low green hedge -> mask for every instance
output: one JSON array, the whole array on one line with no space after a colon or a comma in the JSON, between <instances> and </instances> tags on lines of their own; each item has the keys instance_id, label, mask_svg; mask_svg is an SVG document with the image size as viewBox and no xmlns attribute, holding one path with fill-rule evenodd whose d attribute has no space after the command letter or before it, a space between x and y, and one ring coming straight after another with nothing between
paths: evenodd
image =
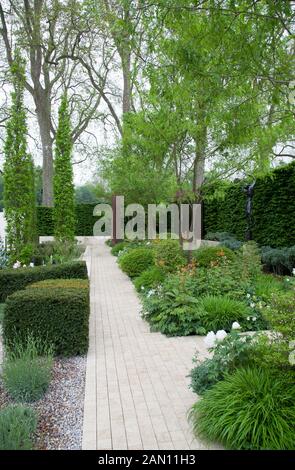
<instances>
[{"instance_id":1,"label":"low green hedge","mask_svg":"<svg viewBox=\"0 0 295 470\"><path fill-rule=\"evenodd\" d=\"M84 279L88 278L86 263L83 261L74 261L76 262L66 263L60 265L42 266L30 268L6 269L0 270L0 303L4 302L9 295L19 290L23 289L29 284L43 280L49 279L68 278L73 278Z\"/></svg>"},{"instance_id":2,"label":"low green hedge","mask_svg":"<svg viewBox=\"0 0 295 470\"><path fill-rule=\"evenodd\" d=\"M89 289L65 288L42 288L40 289L32 288L16 292L7 298L4 312L3 325L3 329L4 343L8 346L13 343L16 337L21 343L27 340L29 334L45 343L53 346L54 352L57 355L69 356L86 354L88 349L89 297Z\"/></svg>"},{"instance_id":3,"label":"low green hedge","mask_svg":"<svg viewBox=\"0 0 295 470\"><path fill-rule=\"evenodd\" d=\"M34 288L38 289L42 288L54 288L63 289L67 288L82 289L89 289L89 283L88 279L48 279L31 284L26 287L28 289Z\"/></svg>"}]
</instances>

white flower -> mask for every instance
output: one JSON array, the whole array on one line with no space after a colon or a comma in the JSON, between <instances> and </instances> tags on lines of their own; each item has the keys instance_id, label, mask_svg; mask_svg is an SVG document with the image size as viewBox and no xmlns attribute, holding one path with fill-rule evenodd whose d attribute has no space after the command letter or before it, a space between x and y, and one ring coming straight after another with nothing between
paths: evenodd
<instances>
[{"instance_id":1,"label":"white flower","mask_svg":"<svg viewBox=\"0 0 295 470\"><path fill-rule=\"evenodd\" d=\"M21 263L18 261L16 261L13 266L14 269L20 268L21 267Z\"/></svg>"},{"instance_id":2,"label":"white flower","mask_svg":"<svg viewBox=\"0 0 295 470\"><path fill-rule=\"evenodd\" d=\"M144 286L141 286L141 290L144 290Z\"/></svg>"},{"instance_id":3,"label":"white flower","mask_svg":"<svg viewBox=\"0 0 295 470\"><path fill-rule=\"evenodd\" d=\"M253 317L252 320L252 321L256 321L257 319L257 317Z\"/></svg>"},{"instance_id":4,"label":"white flower","mask_svg":"<svg viewBox=\"0 0 295 470\"><path fill-rule=\"evenodd\" d=\"M216 340L216 336L214 332L212 331L210 331L206 336L204 339L204 342L208 349L209 348L213 348L215 346Z\"/></svg>"},{"instance_id":5,"label":"white flower","mask_svg":"<svg viewBox=\"0 0 295 470\"><path fill-rule=\"evenodd\" d=\"M248 293L246 297L247 297L248 299L252 296Z\"/></svg>"},{"instance_id":6,"label":"white flower","mask_svg":"<svg viewBox=\"0 0 295 470\"><path fill-rule=\"evenodd\" d=\"M253 303L250 303L250 307L253 308L255 308L255 303L251 302Z\"/></svg>"},{"instance_id":7,"label":"white flower","mask_svg":"<svg viewBox=\"0 0 295 470\"><path fill-rule=\"evenodd\" d=\"M32 261L29 266L32 267L34 267L34 263Z\"/></svg>"},{"instance_id":8,"label":"white flower","mask_svg":"<svg viewBox=\"0 0 295 470\"><path fill-rule=\"evenodd\" d=\"M295 266L292 271L292 275L295 276Z\"/></svg>"},{"instance_id":9,"label":"white flower","mask_svg":"<svg viewBox=\"0 0 295 470\"><path fill-rule=\"evenodd\" d=\"M288 278L284 279L287 281L285 282L290 282L290 279Z\"/></svg>"},{"instance_id":10,"label":"white flower","mask_svg":"<svg viewBox=\"0 0 295 470\"><path fill-rule=\"evenodd\" d=\"M251 317L249 315L247 318L247 321L250 321Z\"/></svg>"},{"instance_id":11,"label":"white flower","mask_svg":"<svg viewBox=\"0 0 295 470\"><path fill-rule=\"evenodd\" d=\"M23 266L24 268L27 267L25 263Z\"/></svg>"},{"instance_id":12,"label":"white flower","mask_svg":"<svg viewBox=\"0 0 295 470\"><path fill-rule=\"evenodd\" d=\"M241 327L239 323L237 322L233 322L232 327L233 330L241 329Z\"/></svg>"},{"instance_id":13,"label":"white flower","mask_svg":"<svg viewBox=\"0 0 295 470\"><path fill-rule=\"evenodd\" d=\"M218 330L216 334L216 339L219 341L223 341L227 335L226 331L224 330Z\"/></svg>"}]
</instances>

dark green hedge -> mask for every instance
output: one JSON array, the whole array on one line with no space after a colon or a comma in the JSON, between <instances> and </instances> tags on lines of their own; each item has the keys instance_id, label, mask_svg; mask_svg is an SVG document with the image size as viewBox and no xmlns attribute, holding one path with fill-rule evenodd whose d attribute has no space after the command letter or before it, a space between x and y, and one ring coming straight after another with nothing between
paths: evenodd
<instances>
[{"instance_id":1,"label":"dark green hedge","mask_svg":"<svg viewBox=\"0 0 295 470\"><path fill-rule=\"evenodd\" d=\"M53 208L49 207L39 206L37 208L37 225L38 235L41 236L53 236L54 232L53 213Z\"/></svg>"},{"instance_id":2,"label":"dark green hedge","mask_svg":"<svg viewBox=\"0 0 295 470\"><path fill-rule=\"evenodd\" d=\"M16 292L7 298L5 306L3 324L3 335L5 344L12 344L16 336L20 342L25 341L29 334L53 346L55 355L71 356L74 355L86 354L88 349L89 315L89 293L88 289L65 288L65 289L46 288L42 289L29 289Z\"/></svg>"},{"instance_id":3,"label":"dark green hedge","mask_svg":"<svg viewBox=\"0 0 295 470\"><path fill-rule=\"evenodd\" d=\"M75 261L77 262L65 263L60 265L44 266L40 266L32 268L6 269L0 270L0 303L4 302L9 295L17 291L25 288L29 284L43 280L49 279L70 278L87 279L88 277L86 263L83 261Z\"/></svg>"},{"instance_id":4,"label":"dark green hedge","mask_svg":"<svg viewBox=\"0 0 295 470\"><path fill-rule=\"evenodd\" d=\"M100 218L93 216L93 211L95 207L98 203L93 204L80 204L76 205L75 209L76 215L76 229L75 234L78 236L93 236L93 229L95 222ZM53 208L48 207L38 206L37 209L37 218L38 236L51 236L54 234L53 213Z\"/></svg>"},{"instance_id":5,"label":"dark green hedge","mask_svg":"<svg viewBox=\"0 0 295 470\"><path fill-rule=\"evenodd\" d=\"M268 176L257 178L252 203L252 208L253 224L252 231L253 239L262 245L268 245L273 247L288 246L295 245L295 164L293 163L276 169ZM205 234L209 232L231 232L239 239L244 240L247 223L245 211L247 195L243 190L246 184L245 180L234 183L227 189L223 200L205 201L204 208L204 222Z\"/></svg>"}]
</instances>

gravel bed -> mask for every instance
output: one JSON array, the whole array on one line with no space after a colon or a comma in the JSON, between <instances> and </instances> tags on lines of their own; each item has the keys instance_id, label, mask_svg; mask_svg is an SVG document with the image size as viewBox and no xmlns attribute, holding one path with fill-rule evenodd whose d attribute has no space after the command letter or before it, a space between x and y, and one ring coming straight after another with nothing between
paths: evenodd
<instances>
[{"instance_id":1,"label":"gravel bed","mask_svg":"<svg viewBox=\"0 0 295 470\"><path fill-rule=\"evenodd\" d=\"M85 383L86 361L86 357L73 357L69 358L55 358L52 374L51 382L47 392L42 399L30 405L38 411L38 427L35 439L35 448L45 450L81 450L82 440L83 416ZM0 381L0 409L11 402L3 387L3 385Z\"/></svg>"}]
</instances>

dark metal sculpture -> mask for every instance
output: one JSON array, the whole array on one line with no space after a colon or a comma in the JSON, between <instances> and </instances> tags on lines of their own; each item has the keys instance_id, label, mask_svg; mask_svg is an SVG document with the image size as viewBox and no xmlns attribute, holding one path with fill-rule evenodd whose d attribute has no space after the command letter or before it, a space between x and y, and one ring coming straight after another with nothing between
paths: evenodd
<instances>
[{"instance_id":1,"label":"dark metal sculpture","mask_svg":"<svg viewBox=\"0 0 295 470\"><path fill-rule=\"evenodd\" d=\"M252 211L252 201L254 193L254 189L256 182L255 180L253 183L247 185L244 190L245 191L247 196L246 207L245 211L246 213L247 222L247 226L245 234L245 239L248 241L252 240L252 228L253 224Z\"/></svg>"}]
</instances>

